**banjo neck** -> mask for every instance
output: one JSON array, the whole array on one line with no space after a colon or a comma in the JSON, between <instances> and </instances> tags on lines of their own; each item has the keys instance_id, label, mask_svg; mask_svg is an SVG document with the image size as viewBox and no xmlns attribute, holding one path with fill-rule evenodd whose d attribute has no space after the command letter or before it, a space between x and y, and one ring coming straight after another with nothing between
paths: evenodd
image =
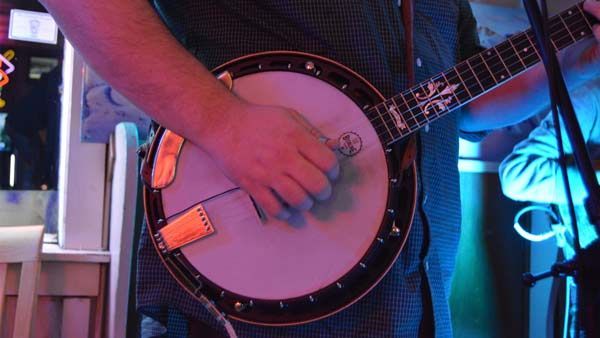
<instances>
[{"instance_id":1,"label":"banjo neck","mask_svg":"<svg viewBox=\"0 0 600 338\"><path fill-rule=\"evenodd\" d=\"M378 135L386 144L390 145L434 121L459 108L533 67L541 61L541 56L534 42L536 37L530 29L515 35L497 45L465 60L451 68L428 79L366 110L376 128ZM583 11L583 3L579 3L550 19L549 26L551 45L556 53L593 34L592 25L596 20Z\"/></svg>"}]
</instances>

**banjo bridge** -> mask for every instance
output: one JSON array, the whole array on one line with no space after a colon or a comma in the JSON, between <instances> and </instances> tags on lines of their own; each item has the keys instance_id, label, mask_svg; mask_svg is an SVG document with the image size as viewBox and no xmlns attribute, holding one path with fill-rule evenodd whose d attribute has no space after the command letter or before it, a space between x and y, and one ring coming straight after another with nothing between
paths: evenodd
<instances>
[{"instance_id":1,"label":"banjo bridge","mask_svg":"<svg viewBox=\"0 0 600 338\"><path fill-rule=\"evenodd\" d=\"M154 235L159 249L164 253L168 253L185 245L210 235L215 232L214 227L207 214L202 204L197 204L162 228Z\"/></svg>"}]
</instances>

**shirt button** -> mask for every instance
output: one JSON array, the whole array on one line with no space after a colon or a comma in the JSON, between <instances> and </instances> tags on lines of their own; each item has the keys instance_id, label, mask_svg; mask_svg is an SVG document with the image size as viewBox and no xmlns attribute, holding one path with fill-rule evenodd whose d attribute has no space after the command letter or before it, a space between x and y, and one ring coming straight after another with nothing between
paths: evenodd
<instances>
[{"instance_id":1,"label":"shirt button","mask_svg":"<svg viewBox=\"0 0 600 338\"><path fill-rule=\"evenodd\" d=\"M426 272L429 271L429 264L428 260L424 260L423 265L424 269Z\"/></svg>"},{"instance_id":2,"label":"shirt button","mask_svg":"<svg viewBox=\"0 0 600 338\"><path fill-rule=\"evenodd\" d=\"M417 67L421 68L422 66L422 59L418 57L416 60L416 63Z\"/></svg>"},{"instance_id":3,"label":"shirt button","mask_svg":"<svg viewBox=\"0 0 600 338\"><path fill-rule=\"evenodd\" d=\"M428 133L430 130L430 125L428 124L426 124L423 130L424 130L425 133Z\"/></svg>"},{"instance_id":4,"label":"shirt button","mask_svg":"<svg viewBox=\"0 0 600 338\"><path fill-rule=\"evenodd\" d=\"M423 199L422 205L425 205L427 203L428 199L428 194L424 194Z\"/></svg>"}]
</instances>

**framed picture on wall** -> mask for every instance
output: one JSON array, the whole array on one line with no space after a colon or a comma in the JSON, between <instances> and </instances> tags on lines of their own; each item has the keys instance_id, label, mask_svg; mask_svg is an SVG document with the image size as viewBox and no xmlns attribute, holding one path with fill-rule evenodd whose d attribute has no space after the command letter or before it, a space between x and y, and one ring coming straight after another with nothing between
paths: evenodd
<instances>
[{"instance_id":1,"label":"framed picture on wall","mask_svg":"<svg viewBox=\"0 0 600 338\"><path fill-rule=\"evenodd\" d=\"M108 143L110 135L112 134L116 125L121 122L132 122L137 125L139 134L142 139L146 138L150 124L150 119L140 110L119 93L111 87L90 68L86 66L84 70L84 84L82 102L82 110L81 137L83 141L97 143Z\"/></svg>"}]
</instances>

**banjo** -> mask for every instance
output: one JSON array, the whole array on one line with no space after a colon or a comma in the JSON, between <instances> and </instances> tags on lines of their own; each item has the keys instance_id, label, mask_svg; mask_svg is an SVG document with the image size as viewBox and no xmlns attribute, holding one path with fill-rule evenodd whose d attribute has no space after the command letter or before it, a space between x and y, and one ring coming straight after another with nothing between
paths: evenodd
<instances>
[{"instance_id":1,"label":"banjo","mask_svg":"<svg viewBox=\"0 0 600 338\"><path fill-rule=\"evenodd\" d=\"M287 222L266 217L250 196L227 178L204 151L163 126L159 127L145 153L142 170L144 204L149 233L156 249L167 269L182 287L201 302L209 302L230 318L259 325L280 326L305 323L329 316L351 305L371 290L389 270L402 250L410 229L416 202L416 168L409 135L525 71L541 61L531 31L526 31L390 98L384 98L369 82L347 67L320 56L296 52L266 52L238 58L218 67L214 73L231 91L250 102L265 105L285 106L298 112L320 131L338 142L337 155L341 170L330 200L316 204L310 211L294 213ZM593 19L583 12L581 2L551 19L552 43L556 52L591 35Z\"/></svg>"}]
</instances>

